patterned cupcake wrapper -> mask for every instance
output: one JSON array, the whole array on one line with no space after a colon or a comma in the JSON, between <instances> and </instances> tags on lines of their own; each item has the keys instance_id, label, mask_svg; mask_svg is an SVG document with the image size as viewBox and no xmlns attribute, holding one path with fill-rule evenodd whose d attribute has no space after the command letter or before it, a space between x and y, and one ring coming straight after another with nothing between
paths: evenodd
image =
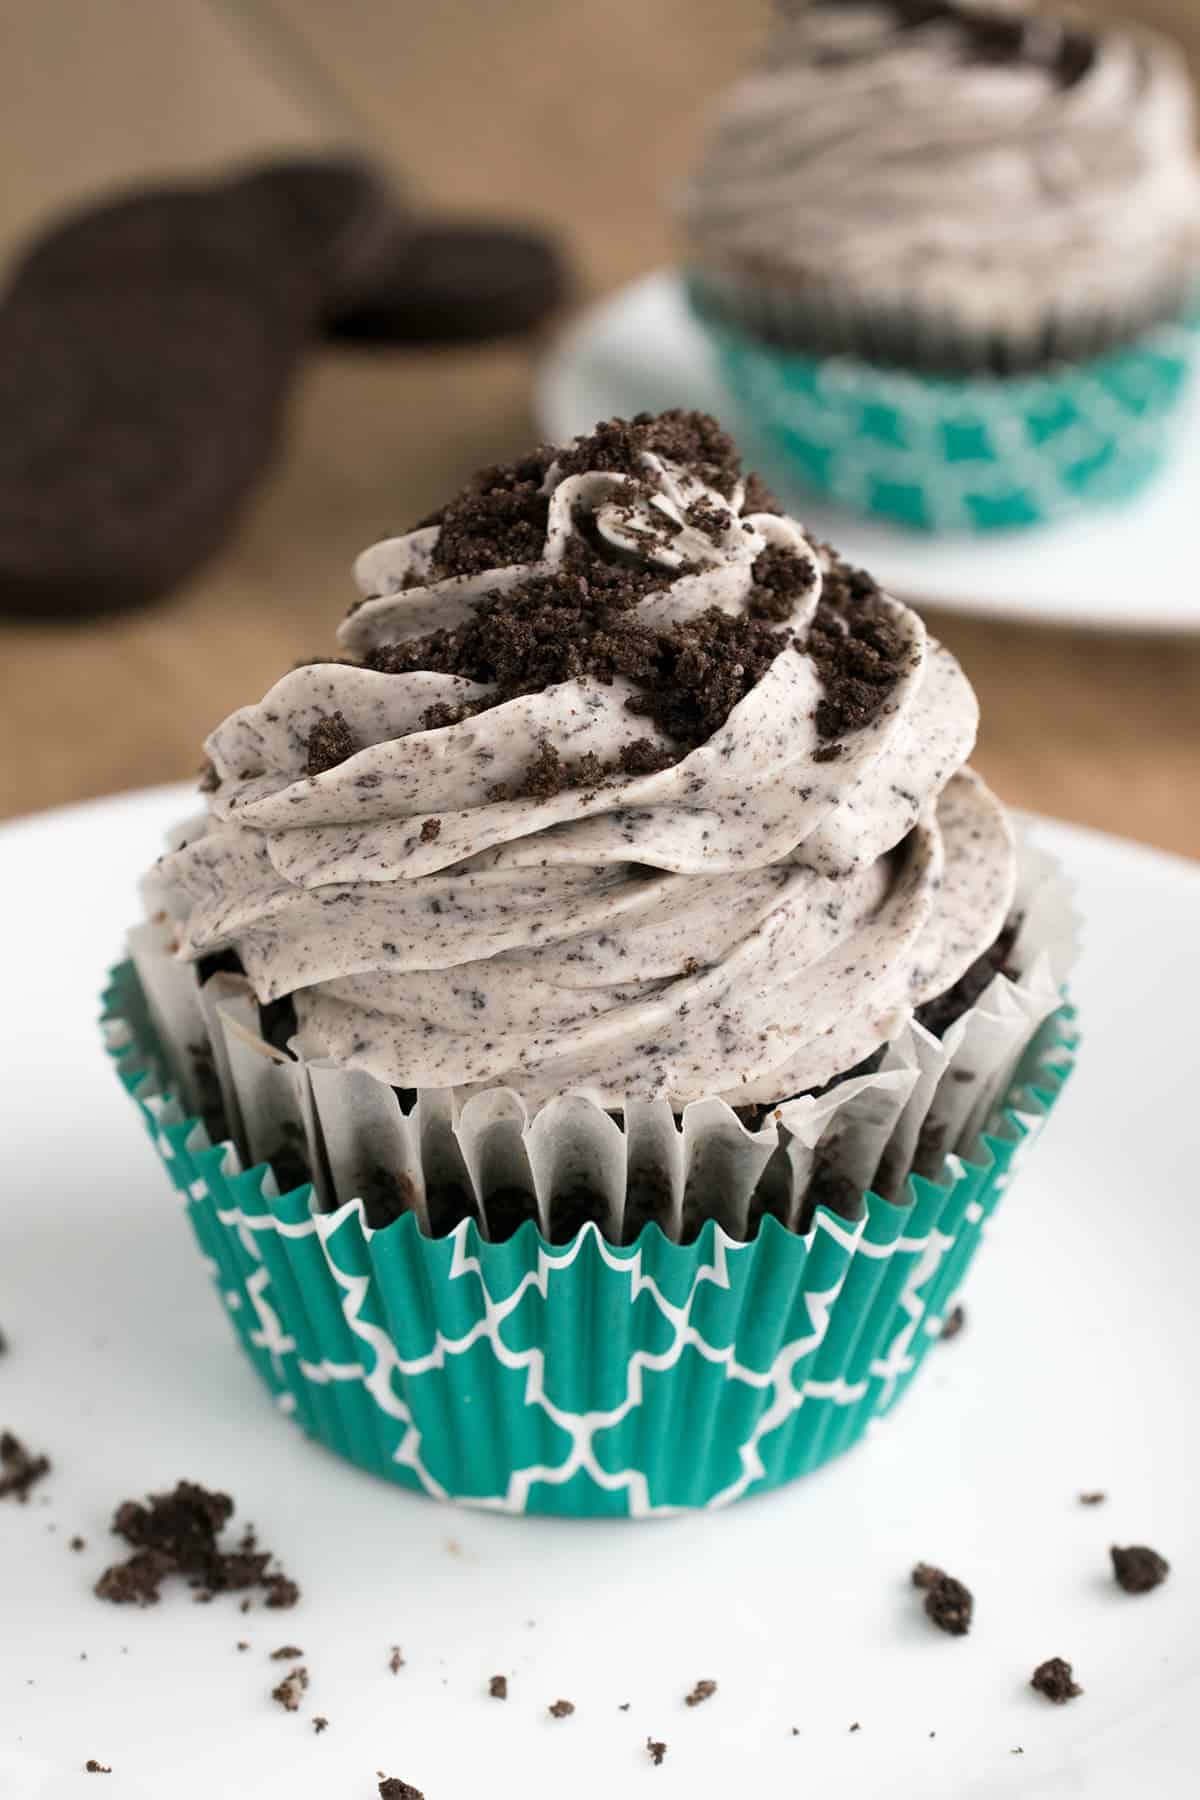
<instances>
[{"instance_id":1,"label":"patterned cupcake wrapper","mask_svg":"<svg viewBox=\"0 0 1200 1800\"><path fill-rule=\"evenodd\" d=\"M971 1157L946 1156L937 1181L909 1175L890 1201L868 1190L853 1220L818 1205L803 1235L767 1213L748 1242L710 1218L690 1243L672 1242L653 1221L627 1246L608 1241L594 1223L554 1246L529 1221L505 1242L487 1241L473 1216L440 1237L423 1235L417 1209L373 1230L358 1198L321 1211L310 1183L283 1194L268 1164L244 1168L232 1143L214 1144L162 1074L165 1063L136 970L127 963L115 971L105 1006L106 1037L124 1086L136 1102L188 1216L238 1338L281 1408L330 1449L404 1487L496 1510L646 1517L723 1504L805 1474L849 1447L898 1400L935 1337L1018 1157L1042 1126L1074 1062L1073 1010L1056 1009L1028 1043L989 1130L973 1137Z\"/></svg>"},{"instance_id":2,"label":"patterned cupcake wrapper","mask_svg":"<svg viewBox=\"0 0 1200 1800\"><path fill-rule=\"evenodd\" d=\"M718 308L702 279L689 282L690 303L710 335L723 382L734 399L746 448L786 498L819 494L850 510L885 518L924 532L980 533L1052 522L1087 507L1118 502L1138 493L1162 464L1193 368L1200 310L1144 333L1118 349L1030 374L940 376L879 364L852 354L818 356L772 341Z\"/></svg>"}]
</instances>

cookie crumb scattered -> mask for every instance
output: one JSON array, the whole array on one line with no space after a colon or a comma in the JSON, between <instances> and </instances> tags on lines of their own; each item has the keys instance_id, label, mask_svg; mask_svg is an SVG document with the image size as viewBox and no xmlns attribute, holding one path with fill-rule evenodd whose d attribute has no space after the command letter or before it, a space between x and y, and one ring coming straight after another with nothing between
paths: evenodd
<instances>
[{"instance_id":1,"label":"cookie crumb scattered","mask_svg":"<svg viewBox=\"0 0 1200 1800\"><path fill-rule=\"evenodd\" d=\"M422 1792L402 1779L394 1777L383 1777L378 1784L379 1800L426 1800Z\"/></svg>"},{"instance_id":2,"label":"cookie crumb scattered","mask_svg":"<svg viewBox=\"0 0 1200 1800\"><path fill-rule=\"evenodd\" d=\"M618 1704L618 1710L624 1712L628 1712L632 1703L626 1702Z\"/></svg>"},{"instance_id":3,"label":"cookie crumb scattered","mask_svg":"<svg viewBox=\"0 0 1200 1800\"><path fill-rule=\"evenodd\" d=\"M921 1590L929 1590L944 1578L944 1571L937 1567L923 1562L918 1562L914 1567L911 1575L912 1585Z\"/></svg>"},{"instance_id":4,"label":"cookie crumb scattered","mask_svg":"<svg viewBox=\"0 0 1200 1800\"><path fill-rule=\"evenodd\" d=\"M94 1758L89 1758L84 1765L86 1773L98 1773L109 1774L113 1771L110 1765L105 1765Z\"/></svg>"},{"instance_id":5,"label":"cookie crumb scattered","mask_svg":"<svg viewBox=\"0 0 1200 1800\"><path fill-rule=\"evenodd\" d=\"M131 1500L119 1505L111 1528L133 1548L133 1555L104 1571L94 1588L97 1597L118 1604L156 1604L163 1582L173 1574L187 1578L199 1602L207 1602L220 1593L257 1586L265 1592L267 1607L291 1607L299 1598L300 1588L282 1572L270 1569L274 1553L260 1550L253 1530L248 1530L234 1549L224 1549L218 1541L235 1508L229 1495L207 1490L194 1483L180 1480L172 1492L149 1496L145 1503ZM243 1600L241 1610L249 1611L250 1600Z\"/></svg>"},{"instance_id":6,"label":"cookie crumb scattered","mask_svg":"<svg viewBox=\"0 0 1200 1800\"><path fill-rule=\"evenodd\" d=\"M441 817L429 817L424 820L420 832L420 839L422 843L431 843L439 837L441 829Z\"/></svg>"},{"instance_id":7,"label":"cookie crumb scattered","mask_svg":"<svg viewBox=\"0 0 1200 1800\"><path fill-rule=\"evenodd\" d=\"M1080 1505L1091 1507L1104 1503L1108 1498L1105 1491L1096 1490L1079 1492L1078 1501Z\"/></svg>"},{"instance_id":8,"label":"cookie crumb scattered","mask_svg":"<svg viewBox=\"0 0 1200 1800\"><path fill-rule=\"evenodd\" d=\"M1115 1579L1120 1587L1129 1594L1141 1594L1151 1591L1165 1580L1169 1572L1169 1562L1148 1546L1134 1545L1125 1547L1112 1546L1110 1552Z\"/></svg>"},{"instance_id":9,"label":"cookie crumb scattered","mask_svg":"<svg viewBox=\"0 0 1200 1800\"><path fill-rule=\"evenodd\" d=\"M940 1334L940 1340L944 1342L952 1340L961 1334L966 1324L966 1315L965 1308L959 1303L945 1316Z\"/></svg>"},{"instance_id":10,"label":"cookie crumb scattered","mask_svg":"<svg viewBox=\"0 0 1200 1800\"><path fill-rule=\"evenodd\" d=\"M51 1465L48 1456L31 1453L11 1431L0 1432L0 1499L13 1496L22 1504L27 1503L30 1489L49 1472Z\"/></svg>"},{"instance_id":11,"label":"cookie crumb scattered","mask_svg":"<svg viewBox=\"0 0 1200 1800\"><path fill-rule=\"evenodd\" d=\"M548 1709L551 1716L557 1719L561 1719L571 1715L575 1712L575 1705L571 1701L560 1698L550 1705Z\"/></svg>"},{"instance_id":12,"label":"cookie crumb scattered","mask_svg":"<svg viewBox=\"0 0 1200 1800\"><path fill-rule=\"evenodd\" d=\"M292 1645L283 1645L270 1652L270 1660L291 1661L297 1660L304 1655L304 1651L299 1647Z\"/></svg>"},{"instance_id":13,"label":"cookie crumb scattered","mask_svg":"<svg viewBox=\"0 0 1200 1800\"><path fill-rule=\"evenodd\" d=\"M1030 1685L1054 1704L1064 1704L1069 1700L1082 1694L1083 1689L1074 1682L1072 1664L1059 1657L1053 1657L1039 1665L1032 1675Z\"/></svg>"},{"instance_id":14,"label":"cookie crumb scattered","mask_svg":"<svg viewBox=\"0 0 1200 1800\"><path fill-rule=\"evenodd\" d=\"M861 1729L861 1723L856 1721L850 1724L849 1729L849 1733L858 1733Z\"/></svg>"},{"instance_id":15,"label":"cookie crumb scattered","mask_svg":"<svg viewBox=\"0 0 1200 1800\"><path fill-rule=\"evenodd\" d=\"M307 1670L302 1664L291 1670L271 1692L271 1697L288 1712L295 1712L299 1710L302 1696L309 1684Z\"/></svg>"},{"instance_id":16,"label":"cookie crumb scattered","mask_svg":"<svg viewBox=\"0 0 1200 1800\"><path fill-rule=\"evenodd\" d=\"M81 1536L75 1535L69 1540L68 1547L72 1552L81 1552L86 1549L86 1542Z\"/></svg>"},{"instance_id":17,"label":"cookie crumb scattered","mask_svg":"<svg viewBox=\"0 0 1200 1800\"><path fill-rule=\"evenodd\" d=\"M312 1719L312 1723L315 1734L319 1735L325 1731L328 1727L329 1723L328 1719L322 1715L315 1715Z\"/></svg>"},{"instance_id":18,"label":"cookie crumb scattered","mask_svg":"<svg viewBox=\"0 0 1200 1800\"><path fill-rule=\"evenodd\" d=\"M497 1674L490 1677L488 1690L490 1697L505 1701L508 1697L508 1686L507 1677L502 1674Z\"/></svg>"},{"instance_id":19,"label":"cookie crumb scattered","mask_svg":"<svg viewBox=\"0 0 1200 1800\"><path fill-rule=\"evenodd\" d=\"M248 1641L240 1640L236 1644L236 1650L239 1652L245 1652L250 1649L250 1645Z\"/></svg>"},{"instance_id":20,"label":"cookie crumb scattered","mask_svg":"<svg viewBox=\"0 0 1200 1800\"><path fill-rule=\"evenodd\" d=\"M388 1666L393 1675L397 1674L401 1668L405 1666L405 1660L399 1645L392 1645L388 1662Z\"/></svg>"},{"instance_id":21,"label":"cookie crumb scattered","mask_svg":"<svg viewBox=\"0 0 1200 1800\"><path fill-rule=\"evenodd\" d=\"M970 1628L973 1612L973 1596L961 1581L940 1572L938 1579L928 1586L924 1602L925 1612L933 1624L950 1635L966 1635Z\"/></svg>"},{"instance_id":22,"label":"cookie crumb scattered","mask_svg":"<svg viewBox=\"0 0 1200 1800\"><path fill-rule=\"evenodd\" d=\"M646 1749L651 1760L655 1766L660 1766L663 1762L667 1753L668 1746L665 1742L648 1737L646 1741Z\"/></svg>"},{"instance_id":23,"label":"cookie crumb scattered","mask_svg":"<svg viewBox=\"0 0 1200 1800\"><path fill-rule=\"evenodd\" d=\"M711 1698L717 1691L717 1681L706 1678L697 1681L692 1689L685 1697L685 1704L689 1707L696 1707Z\"/></svg>"}]
</instances>

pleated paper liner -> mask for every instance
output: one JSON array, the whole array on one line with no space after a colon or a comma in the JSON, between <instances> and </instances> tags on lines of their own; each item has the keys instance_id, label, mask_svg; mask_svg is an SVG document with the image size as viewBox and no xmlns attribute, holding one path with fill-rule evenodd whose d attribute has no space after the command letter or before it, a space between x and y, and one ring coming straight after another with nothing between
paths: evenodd
<instances>
[{"instance_id":1,"label":"pleated paper liner","mask_svg":"<svg viewBox=\"0 0 1200 1800\"><path fill-rule=\"evenodd\" d=\"M820 1205L803 1236L766 1214L750 1242L736 1241L711 1218L691 1243L670 1242L652 1221L629 1246L610 1243L589 1223L566 1244L550 1245L530 1220L505 1242L487 1242L471 1217L439 1237L424 1236L414 1210L372 1230L358 1199L321 1213L308 1182L283 1195L268 1164L243 1169L231 1143L215 1144L176 1099L132 964L116 969L105 1003L106 1036L123 1085L136 1102L187 1214L238 1338L280 1407L321 1443L369 1471L426 1494L505 1511L643 1517L723 1504L803 1475L852 1446L901 1396L936 1336L1019 1156L1038 1133L1074 1063L1074 1010L1064 1005L1044 1023L1023 1057L993 1131L979 1137L969 1160L947 1156L937 1181L910 1175L893 1202L868 1191L853 1222Z\"/></svg>"},{"instance_id":2,"label":"pleated paper liner","mask_svg":"<svg viewBox=\"0 0 1200 1800\"><path fill-rule=\"evenodd\" d=\"M693 309L707 330L723 380L736 402L747 452L786 494L815 493L857 513L885 518L923 532L978 533L1046 523L1133 497L1152 479L1171 448L1171 435L1194 368L1200 310L1144 332L1121 347L1030 373L940 375L874 361L864 354L816 354L767 338L724 310L702 278L692 278L688 292Z\"/></svg>"}]
</instances>

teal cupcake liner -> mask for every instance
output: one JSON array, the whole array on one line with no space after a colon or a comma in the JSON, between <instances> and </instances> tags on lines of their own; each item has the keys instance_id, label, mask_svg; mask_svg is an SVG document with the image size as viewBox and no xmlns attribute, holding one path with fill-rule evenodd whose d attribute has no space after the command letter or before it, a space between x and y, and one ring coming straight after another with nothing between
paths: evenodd
<instances>
[{"instance_id":1,"label":"teal cupcake liner","mask_svg":"<svg viewBox=\"0 0 1200 1800\"><path fill-rule=\"evenodd\" d=\"M1045 1023L1026 1052L992 1130L980 1137L969 1160L947 1156L938 1182L909 1176L898 1204L868 1192L852 1222L821 1206L804 1237L766 1216L752 1242L735 1241L710 1219L690 1244L671 1243L653 1222L628 1247L611 1244L589 1223L566 1245L550 1245L529 1221L508 1242L486 1242L472 1218L442 1237L423 1236L413 1212L373 1231L358 1200L321 1213L309 1183L282 1195L267 1163L244 1169L231 1143L214 1143L176 1097L133 964L115 968L104 1002L105 1041L187 1214L237 1338L281 1409L329 1449L396 1484L440 1498L508 1512L647 1517L724 1504L804 1475L850 1447L899 1400L934 1339L1019 1157L1042 1127L1074 1063L1074 1010L1065 1004Z\"/></svg>"},{"instance_id":2,"label":"teal cupcake liner","mask_svg":"<svg viewBox=\"0 0 1200 1800\"><path fill-rule=\"evenodd\" d=\"M942 376L876 364L854 356L813 355L769 342L718 311L695 278L689 284L690 303L710 335L723 382L738 409L742 434L769 479L786 494L817 493L846 508L927 532L983 533L1053 522L1083 509L1130 499L1154 476L1170 448L1170 435L1192 373L1200 311L1151 331L1104 355L1023 375Z\"/></svg>"}]
</instances>

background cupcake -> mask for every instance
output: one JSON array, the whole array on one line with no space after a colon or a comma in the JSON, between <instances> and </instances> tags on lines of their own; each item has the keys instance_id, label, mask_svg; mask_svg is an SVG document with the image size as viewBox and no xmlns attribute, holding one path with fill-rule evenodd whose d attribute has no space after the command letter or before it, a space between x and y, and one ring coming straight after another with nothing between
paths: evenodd
<instances>
[{"instance_id":1,"label":"background cupcake","mask_svg":"<svg viewBox=\"0 0 1200 1800\"><path fill-rule=\"evenodd\" d=\"M207 813L183 827L147 883L148 913L108 999L109 1040L187 1204L244 1342L280 1399L317 1437L379 1472L436 1493L519 1510L652 1512L724 1501L803 1472L852 1442L902 1391L938 1326L1019 1146L1043 1118L1070 1063L1072 1032L1059 1004L1073 931L1058 877L1017 846L1003 808L965 765L976 733L975 697L957 665L912 613L781 514L713 419L678 413L619 422L482 476L431 520L359 558L360 599L340 630L347 658L301 665L212 733Z\"/></svg>"},{"instance_id":2,"label":"background cupcake","mask_svg":"<svg viewBox=\"0 0 1200 1800\"><path fill-rule=\"evenodd\" d=\"M1135 490L1156 468L1188 372L1200 284L1200 180L1191 85L1175 47L1152 32L986 0L799 0L782 6L760 64L728 95L683 206L695 305L714 331L724 373L759 433L773 472L857 507L928 529L982 529L1033 522Z\"/></svg>"}]
</instances>

